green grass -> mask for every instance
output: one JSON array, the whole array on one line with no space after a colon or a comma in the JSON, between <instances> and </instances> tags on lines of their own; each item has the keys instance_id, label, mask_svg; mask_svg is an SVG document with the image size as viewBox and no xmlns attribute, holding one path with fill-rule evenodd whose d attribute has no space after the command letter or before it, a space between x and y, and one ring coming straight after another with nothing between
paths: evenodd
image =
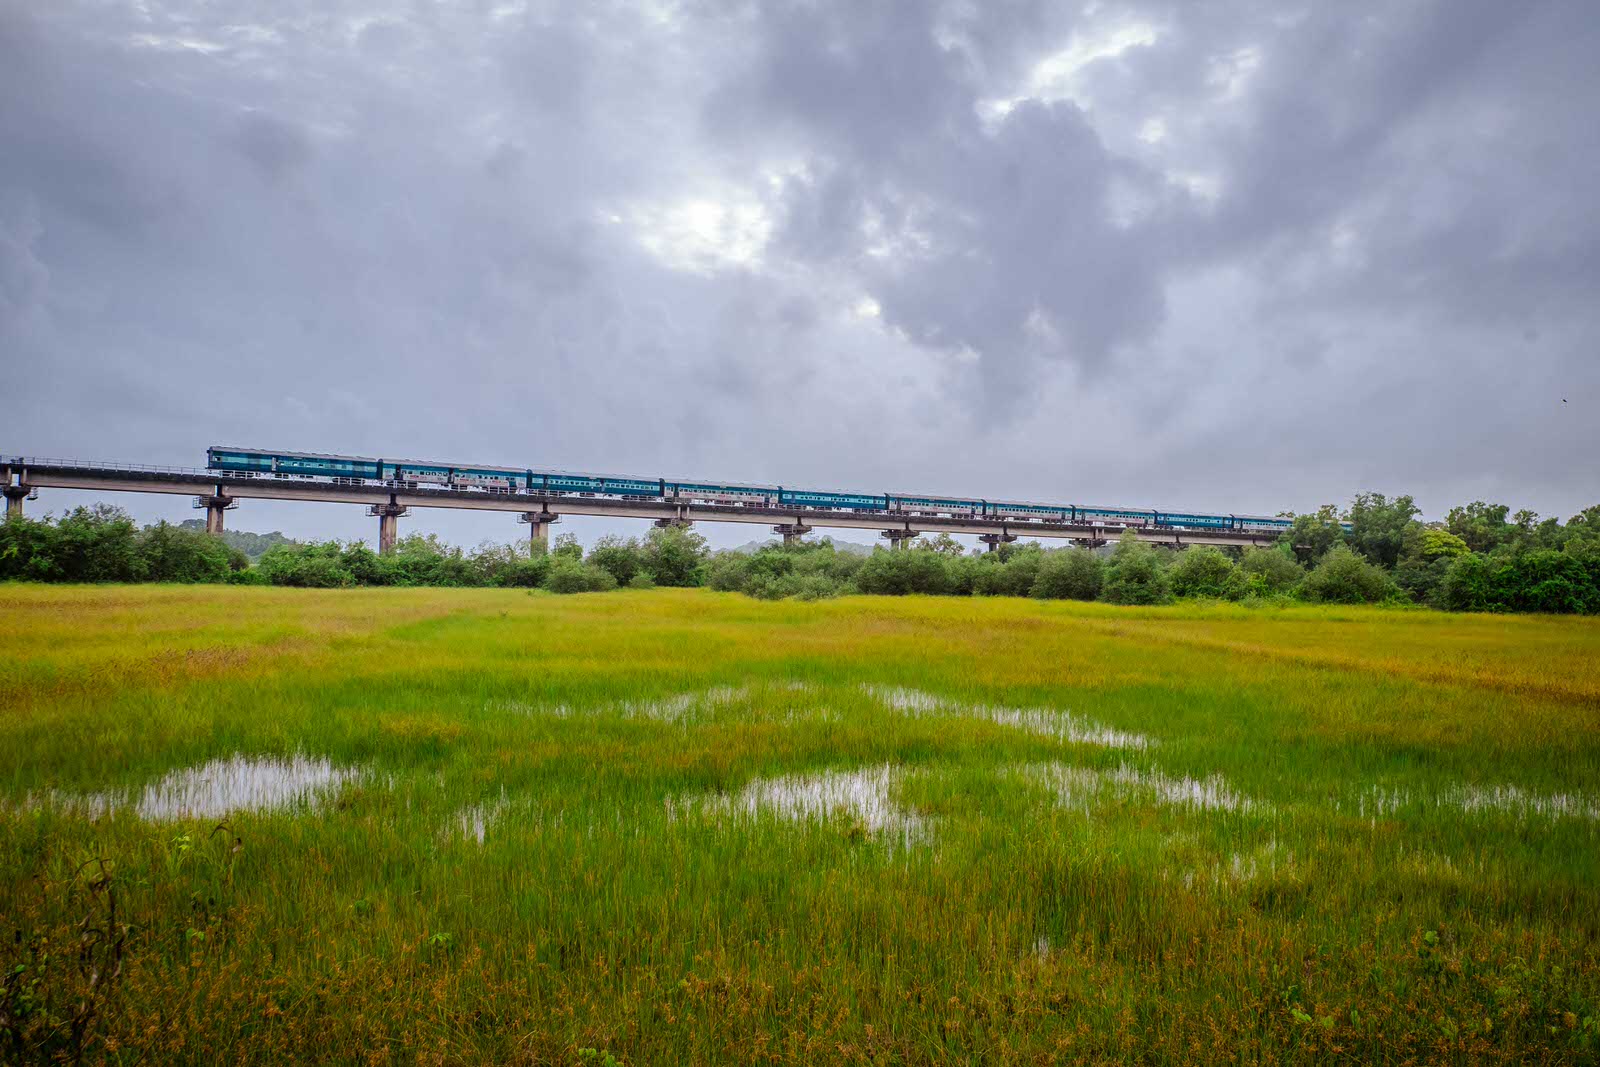
<instances>
[{"instance_id":1,"label":"green grass","mask_svg":"<svg viewBox=\"0 0 1600 1067\"><path fill-rule=\"evenodd\" d=\"M0 900L9 1014L27 1041L68 1048L67 1021L85 1003L85 1061L131 1062L660 1063L1334 1062L1592 1062L1600 1042L1600 620L1471 616L1364 609L1124 608L1001 600L857 598L803 605L676 589L561 598L518 591L0 587L7 681L0 702ZM351 779L290 807L163 821L140 817L140 796L168 774L234 756L322 761ZM123 926L121 971L85 995L84 932ZM841 791L803 818L769 803L802 782ZM47 1053L0 1039L0 1060ZM91 935L90 964L110 958Z\"/></svg>"}]
</instances>

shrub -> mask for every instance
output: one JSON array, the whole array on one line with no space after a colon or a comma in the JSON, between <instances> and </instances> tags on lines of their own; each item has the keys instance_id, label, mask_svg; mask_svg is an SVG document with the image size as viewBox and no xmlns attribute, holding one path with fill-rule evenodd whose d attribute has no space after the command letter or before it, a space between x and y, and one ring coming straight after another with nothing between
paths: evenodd
<instances>
[{"instance_id":1,"label":"shrub","mask_svg":"<svg viewBox=\"0 0 1600 1067\"><path fill-rule=\"evenodd\" d=\"M711 559L707 568L707 584L713 589L726 592L744 592L750 579L750 556L744 553L725 551L717 554Z\"/></svg>"},{"instance_id":2,"label":"shrub","mask_svg":"<svg viewBox=\"0 0 1600 1067\"><path fill-rule=\"evenodd\" d=\"M1457 557L1450 562L1438 591L1438 602L1445 608L1458 611L1485 611L1504 610L1506 606L1498 600L1495 576L1498 566L1487 557L1475 553Z\"/></svg>"},{"instance_id":3,"label":"shrub","mask_svg":"<svg viewBox=\"0 0 1600 1067\"><path fill-rule=\"evenodd\" d=\"M1171 598L1167 577L1160 558L1154 548L1138 540L1132 531L1126 531L1120 540L1108 568L1102 595L1105 600L1111 603L1128 605L1147 605L1167 603Z\"/></svg>"},{"instance_id":4,"label":"shrub","mask_svg":"<svg viewBox=\"0 0 1600 1067\"><path fill-rule=\"evenodd\" d=\"M927 551L879 549L869 556L856 576L856 583L863 593L886 595L926 594L939 595L950 593L952 584L945 556L937 552Z\"/></svg>"},{"instance_id":5,"label":"shrub","mask_svg":"<svg viewBox=\"0 0 1600 1067\"><path fill-rule=\"evenodd\" d=\"M638 590L646 590L656 588L656 584L651 576L646 572L640 571L634 575L627 583L627 588Z\"/></svg>"},{"instance_id":6,"label":"shrub","mask_svg":"<svg viewBox=\"0 0 1600 1067\"><path fill-rule=\"evenodd\" d=\"M1600 611L1600 592L1592 583L1590 574L1582 562L1573 555L1551 550L1536 550L1513 558L1500 567L1497 575L1498 599L1515 611L1573 614Z\"/></svg>"},{"instance_id":7,"label":"shrub","mask_svg":"<svg viewBox=\"0 0 1600 1067\"><path fill-rule=\"evenodd\" d=\"M1057 599L1096 600L1104 586L1104 562L1089 549L1075 548L1043 554L1031 591L1032 597Z\"/></svg>"},{"instance_id":8,"label":"shrub","mask_svg":"<svg viewBox=\"0 0 1600 1067\"><path fill-rule=\"evenodd\" d=\"M805 575L791 573L779 576L757 576L752 578L747 589L748 594L759 599L774 600L792 598L808 601L834 597L853 591L852 586L820 574Z\"/></svg>"},{"instance_id":9,"label":"shrub","mask_svg":"<svg viewBox=\"0 0 1600 1067\"><path fill-rule=\"evenodd\" d=\"M145 530L139 537L137 551L143 558L143 575L146 580L165 582L225 582L231 572L248 568L248 560L241 551L231 549L219 539L205 533L186 530L162 522Z\"/></svg>"},{"instance_id":10,"label":"shrub","mask_svg":"<svg viewBox=\"0 0 1600 1067\"><path fill-rule=\"evenodd\" d=\"M1183 550L1168 571L1170 586L1174 595L1184 597L1236 598L1244 592L1236 580L1235 564L1214 546L1198 546Z\"/></svg>"},{"instance_id":11,"label":"shrub","mask_svg":"<svg viewBox=\"0 0 1600 1067\"><path fill-rule=\"evenodd\" d=\"M1046 554L1037 545L1032 543L1024 546L1003 546L1000 551L985 554L979 558L974 569L973 592L978 595L1029 596L1037 579Z\"/></svg>"},{"instance_id":12,"label":"shrub","mask_svg":"<svg viewBox=\"0 0 1600 1067\"><path fill-rule=\"evenodd\" d=\"M792 561L794 573L798 575L818 575L830 578L843 586L851 584L867 561L865 555L837 550L830 540L825 539L818 543L788 550L786 554Z\"/></svg>"},{"instance_id":13,"label":"shrub","mask_svg":"<svg viewBox=\"0 0 1600 1067\"><path fill-rule=\"evenodd\" d=\"M705 583L708 550L705 538L688 528L676 527L659 527L651 530L642 547L642 569L647 570L658 585L682 587L698 586Z\"/></svg>"},{"instance_id":14,"label":"shrub","mask_svg":"<svg viewBox=\"0 0 1600 1067\"><path fill-rule=\"evenodd\" d=\"M1328 551L1321 561L1303 581L1300 588L1302 597L1313 602L1351 604L1380 602L1394 593L1394 585L1386 573L1379 567L1368 562L1346 545L1336 545Z\"/></svg>"},{"instance_id":15,"label":"shrub","mask_svg":"<svg viewBox=\"0 0 1600 1067\"><path fill-rule=\"evenodd\" d=\"M1306 572L1294 557L1291 550L1283 547L1268 548L1253 548L1246 551L1238 565L1237 570L1243 578L1243 590L1247 595L1262 596L1288 592L1304 579Z\"/></svg>"},{"instance_id":16,"label":"shrub","mask_svg":"<svg viewBox=\"0 0 1600 1067\"><path fill-rule=\"evenodd\" d=\"M640 544L636 539L610 536L601 539L591 546L586 562L606 570L613 576L619 586L627 586L634 577L645 570L644 557Z\"/></svg>"},{"instance_id":17,"label":"shrub","mask_svg":"<svg viewBox=\"0 0 1600 1067\"><path fill-rule=\"evenodd\" d=\"M306 588L336 588L354 584L353 578L340 564L338 543L331 542L296 546L280 546L267 550L257 567L269 583L275 585Z\"/></svg>"},{"instance_id":18,"label":"shrub","mask_svg":"<svg viewBox=\"0 0 1600 1067\"><path fill-rule=\"evenodd\" d=\"M616 579L610 572L600 567L574 559L569 555L562 555L552 559L543 587L551 592L561 594L610 591L617 588Z\"/></svg>"}]
</instances>

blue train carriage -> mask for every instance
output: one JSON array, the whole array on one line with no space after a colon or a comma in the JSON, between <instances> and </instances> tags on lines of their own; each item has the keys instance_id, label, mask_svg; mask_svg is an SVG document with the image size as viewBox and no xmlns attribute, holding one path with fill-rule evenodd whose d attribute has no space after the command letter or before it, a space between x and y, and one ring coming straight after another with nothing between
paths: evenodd
<instances>
[{"instance_id":1,"label":"blue train carriage","mask_svg":"<svg viewBox=\"0 0 1600 1067\"><path fill-rule=\"evenodd\" d=\"M663 480L664 498L692 503L705 503L742 506L772 507L779 501L780 487L741 483L733 483L674 478Z\"/></svg>"},{"instance_id":2,"label":"blue train carriage","mask_svg":"<svg viewBox=\"0 0 1600 1067\"><path fill-rule=\"evenodd\" d=\"M901 494L891 493L886 495L886 507L888 511L898 514L971 518L983 515L987 506L985 501L915 494Z\"/></svg>"},{"instance_id":3,"label":"blue train carriage","mask_svg":"<svg viewBox=\"0 0 1600 1067\"><path fill-rule=\"evenodd\" d=\"M257 450L222 446L213 446L207 450L207 469L221 470L282 477L310 477L346 480L374 480L379 478L383 460L376 458L342 455Z\"/></svg>"},{"instance_id":4,"label":"blue train carriage","mask_svg":"<svg viewBox=\"0 0 1600 1067\"><path fill-rule=\"evenodd\" d=\"M659 498L665 493L662 479L633 476L603 475L551 470L531 470L526 472L529 491L559 494L573 494L585 496L606 496L630 498L648 497Z\"/></svg>"},{"instance_id":5,"label":"blue train carriage","mask_svg":"<svg viewBox=\"0 0 1600 1067\"><path fill-rule=\"evenodd\" d=\"M1231 516L1235 523L1234 529L1255 532L1282 532L1288 530L1295 521L1291 518L1243 515Z\"/></svg>"},{"instance_id":6,"label":"blue train carriage","mask_svg":"<svg viewBox=\"0 0 1600 1067\"><path fill-rule=\"evenodd\" d=\"M1231 515L1217 515L1201 513L1157 511L1156 516L1156 525L1170 528L1208 530L1230 530L1235 529L1236 518Z\"/></svg>"},{"instance_id":7,"label":"blue train carriage","mask_svg":"<svg viewBox=\"0 0 1600 1067\"><path fill-rule=\"evenodd\" d=\"M1086 525L1131 527L1140 528L1159 524L1158 513L1152 509L1132 508L1113 506L1078 505L1074 507L1075 521Z\"/></svg>"},{"instance_id":8,"label":"blue train carriage","mask_svg":"<svg viewBox=\"0 0 1600 1067\"><path fill-rule=\"evenodd\" d=\"M526 488L528 471L519 469L413 460L383 460L381 480L392 484L410 487L433 485L453 489L475 489L499 493L514 493Z\"/></svg>"},{"instance_id":9,"label":"blue train carriage","mask_svg":"<svg viewBox=\"0 0 1600 1067\"><path fill-rule=\"evenodd\" d=\"M887 494L874 494L847 492L833 492L804 489L790 489L779 487L778 498L780 505L822 510L884 512L888 510L889 500Z\"/></svg>"},{"instance_id":10,"label":"blue train carriage","mask_svg":"<svg viewBox=\"0 0 1600 1067\"><path fill-rule=\"evenodd\" d=\"M1065 523L1073 521L1073 508L1068 505L1058 505L1035 502L988 501L984 512L988 517L1005 519L1009 518L1057 523Z\"/></svg>"}]
</instances>

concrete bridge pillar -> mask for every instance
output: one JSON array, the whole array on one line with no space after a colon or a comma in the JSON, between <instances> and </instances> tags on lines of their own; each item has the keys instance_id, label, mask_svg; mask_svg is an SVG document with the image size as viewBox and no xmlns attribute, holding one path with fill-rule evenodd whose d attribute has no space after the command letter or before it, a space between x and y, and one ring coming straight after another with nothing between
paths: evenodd
<instances>
[{"instance_id":1,"label":"concrete bridge pillar","mask_svg":"<svg viewBox=\"0 0 1600 1067\"><path fill-rule=\"evenodd\" d=\"M392 553L397 542L398 518L408 513L408 507L399 504L392 493L389 503L371 505L368 510L368 515L379 518L379 552L385 555Z\"/></svg>"},{"instance_id":2,"label":"concrete bridge pillar","mask_svg":"<svg viewBox=\"0 0 1600 1067\"><path fill-rule=\"evenodd\" d=\"M14 519L19 520L23 518L23 500L28 499L36 499L36 491L23 484L8 484L3 487L3 492L5 500L5 516L8 521Z\"/></svg>"},{"instance_id":3,"label":"concrete bridge pillar","mask_svg":"<svg viewBox=\"0 0 1600 1067\"><path fill-rule=\"evenodd\" d=\"M523 512L518 521L529 525L530 550L534 555L546 554L549 549L549 525L560 520L560 516L543 511L537 512Z\"/></svg>"},{"instance_id":4,"label":"concrete bridge pillar","mask_svg":"<svg viewBox=\"0 0 1600 1067\"><path fill-rule=\"evenodd\" d=\"M664 518L655 520L654 524L657 528L668 529L675 528L682 529L686 529L692 526L693 522L681 514L671 518Z\"/></svg>"},{"instance_id":5,"label":"concrete bridge pillar","mask_svg":"<svg viewBox=\"0 0 1600 1067\"><path fill-rule=\"evenodd\" d=\"M902 529L889 529L882 532L881 536L890 541L892 550L903 550L907 542L918 536L918 532L907 528Z\"/></svg>"},{"instance_id":6,"label":"concrete bridge pillar","mask_svg":"<svg viewBox=\"0 0 1600 1067\"><path fill-rule=\"evenodd\" d=\"M997 550L1001 544L1008 544L1016 542L1018 537L1007 532L989 533L980 534L978 538L980 542L985 543L987 551L992 552Z\"/></svg>"},{"instance_id":7,"label":"concrete bridge pillar","mask_svg":"<svg viewBox=\"0 0 1600 1067\"><path fill-rule=\"evenodd\" d=\"M217 492L210 496L195 498L193 507L206 509L206 532L211 535L220 535L225 531L224 516L225 512L237 506L237 502L232 498L222 493L219 486Z\"/></svg>"},{"instance_id":8,"label":"concrete bridge pillar","mask_svg":"<svg viewBox=\"0 0 1600 1067\"><path fill-rule=\"evenodd\" d=\"M782 536L784 545L789 546L798 543L804 535L812 532L813 528L797 521L793 523L776 525L771 528L773 532Z\"/></svg>"}]
</instances>

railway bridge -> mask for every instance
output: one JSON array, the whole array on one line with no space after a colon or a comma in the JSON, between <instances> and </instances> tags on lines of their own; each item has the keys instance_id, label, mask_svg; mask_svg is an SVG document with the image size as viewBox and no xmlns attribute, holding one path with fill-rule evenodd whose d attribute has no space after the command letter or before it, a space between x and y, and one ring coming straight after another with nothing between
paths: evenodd
<instances>
[{"instance_id":1,"label":"railway bridge","mask_svg":"<svg viewBox=\"0 0 1600 1067\"><path fill-rule=\"evenodd\" d=\"M24 500L36 499L41 488L192 496L195 508L205 510L207 532L221 534L227 513L244 500L293 500L360 506L377 519L380 551L391 551L397 538L399 520L415 508L447 508L511 513L528 526L532 543L547 546L549 527L565 514L653 520L658 526L685 526L699 522L733 522L768 526L788 543L815 529L873 530L897 549L923 532L974 535L991 549L1022 538L1055 538L1096 545L1123 535L1123 526L1032 519L903 514L792 506L763 506L620 498L578 493L496 491L474 488L397 487L347 479L31 457L0 457L0 491L5 496L7 517L22 516ZM1140 540L1172 546L1201 545L1247 547L1274 543L1276 531L1190 529L1152 526L1128 526Z\"/></svg>"}]
</instances>

